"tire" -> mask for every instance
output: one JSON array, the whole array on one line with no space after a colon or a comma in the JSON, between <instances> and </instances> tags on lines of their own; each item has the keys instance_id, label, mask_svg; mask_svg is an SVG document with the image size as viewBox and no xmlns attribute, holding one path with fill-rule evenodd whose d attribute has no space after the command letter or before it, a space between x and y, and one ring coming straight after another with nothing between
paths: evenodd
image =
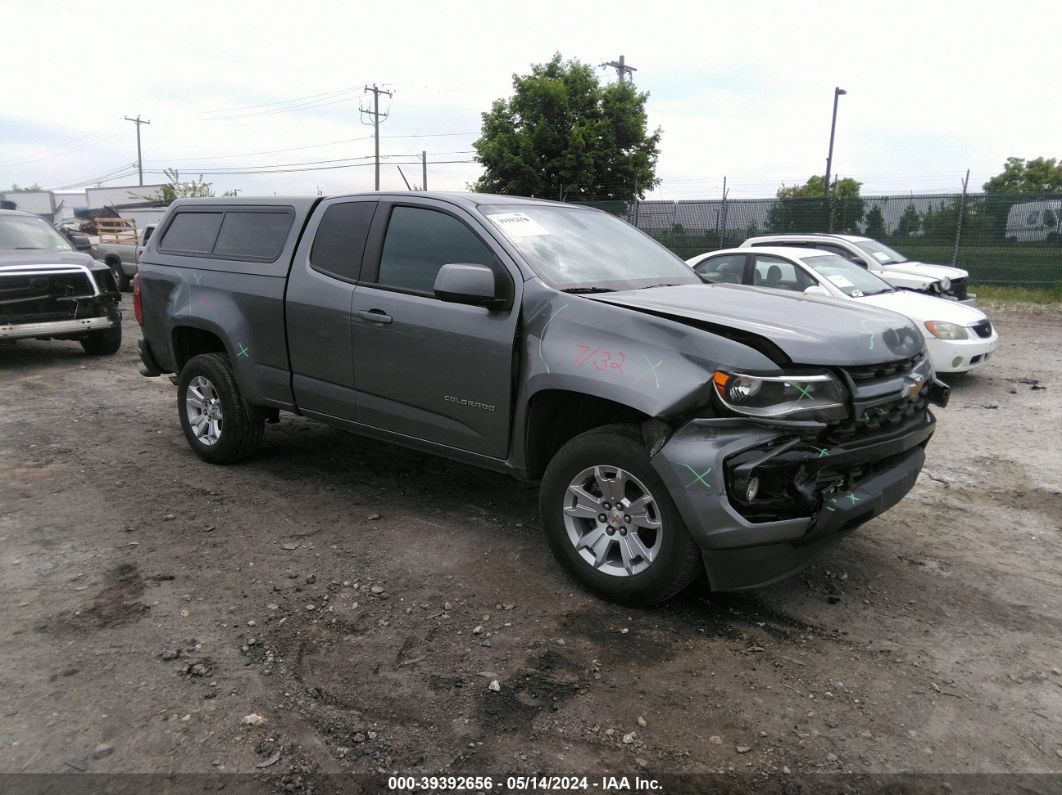
<instances>
[{"instance_id":1,"label":"tire","mask_svg":"<svg viewBox=\"0 0 1062 795\"><path fill-rule=\"evenodd\" d=\"M547 466L540 489L540 510L548 542L556 558L581 584L613 601L633 606L651 606L668 600L689 586L703 569L701 554L689 535L665 485L651 465L640 431L629 425L609 425L583 433L564 445ZM626 476L620 503L616 504L615 479L620 469ZM625 513L633 506L642 510ZM581 486L581 495L571 488Z\"/></svg>"},{"instance_id":2,"label":"tire","mask_svg":"<svg viewBox=\"0 0 1062 795\"><path fill-rule=\"evenodd\" d=\"M122 340L122 327L120 321L112 327L99 331L93 331L79 341L86 353L93 356L113 355L120 349Z\"/></svg>"},{"instance_id":3,"label":"tire","mask_svg":"<svg viewBox=\"0 0 1062 795\"><path fill-rule=\"evenodd\" d=\"M182 369L178 381L178 411L182 429L191 448L204 461L216 464L229 464L248 458L258 449L264 433L264 413L246 402L241 393L226 355L218 353L199 354L189 360Z\"/></svg>"},{"instance_id":4,"label":"tire","mask_svg":"<svg viewBox=\"0 0 1062 795\"><path fill-rule=\"evenodd\" d=\"M120 292L126 292L130 289L131 281L129 277L125 274L123 267L120 261L116 261L112 259L108 259L105 264L107 265L114 279L116 286Z\"/></svg>"}]
</instances>

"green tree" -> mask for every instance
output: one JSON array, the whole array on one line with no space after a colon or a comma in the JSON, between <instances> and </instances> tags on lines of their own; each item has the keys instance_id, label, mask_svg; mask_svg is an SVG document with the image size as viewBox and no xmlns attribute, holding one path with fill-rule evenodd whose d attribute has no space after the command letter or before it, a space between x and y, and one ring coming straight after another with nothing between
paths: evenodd
<instances>
[{"instance_id":1,"label":"green tree","mask_svg":"<svg viewBox=\"0 0 1062 795\"><path fill-rule=\"evenodd\" d=\"M918 211L913 203L909 203L902 213L896 228L896 235L904 237L908 237L917 233L921 228L922 220Z\"/></svg>"},{"instance_id":2,"label":"green tree","mask_svg":"<svg viewBox=\"0 0 1062 795\"><path fill-rule=\"evenodd\" d=\"M824 176L816 175L809 178L803 186L781 186L776 193L777 200L768 212L768 226L774 232L823 232L830 228L836 232L857 232L865 209L864 203L860 196L861 182L851 178L835 180L832 186L832 224L828 223L827 204L824 194Z\"/></svg>"},{"instance_id":3,"label":"green tree","mask_svg":"<svg viewBox=\"0 0 1062 795\"><path fill-rule=\"evenodd\" d=\"M168 179L168 183L161 186L160 190L155 193L137 197L148 201L164 203L168 205L179 198L190 198L211 197L215 196L211 183L204 182L202 173L197 179L181 181L178 169L164 169L164 173ZM227 196L235 195L232 191L227 191L222 195Z\"/></svg>"},{"instance_id":4,"label":"green tree","mask_svg":"<svg viewBox=\"0 0 1062 795\"><path fill-rule=\"evenodd\" d=\"M879 238L884 237L887 231L885 227L884 216L879 205L875 205L865 214L865 233L868 237L875 238Z\"/></svg>"},{"instance_id":5,"label":"green tree","mask_svg":"<svg viewBox=\"0 0 1062 795\"><path fill-rule=\"evenodd\" d=\"M497 99L489 112L482 114L482 135L473 145L485 173L470 187L476 191L566 199L638 199L660 182L655 175L661 131L648 132L645 105L649 93L638 92L629 81L601 86L591 67L574 60L563 62L558 52L548 63L533 65L529 75L513 75L513 95L508 99Z\"/></svg>"},{"instance_id":6,"label":"green tree","mask_svg":"<svg viewBox=\"0 0 1062 795\"><path fill-rule=\"evenodd\" d=\"M1041 157L1027 161L1016 157L1011 157L1006 160L1003 171L983 184L983 189L988 193L1049 193L1062 192L1062 162L1057 162L1055 158L1046 159Z\"/></svg>"},{"instance_id":7,"label":"green tree","mask_svg":"<svg viewBox=\"0 0 1062 795\"><path fill-rule=\"evenodd\" d=\"M12 183L9 192L39 191L44 189L37 183L26 186L22 186L17 183Z\"/></svg>"}]
</instances>

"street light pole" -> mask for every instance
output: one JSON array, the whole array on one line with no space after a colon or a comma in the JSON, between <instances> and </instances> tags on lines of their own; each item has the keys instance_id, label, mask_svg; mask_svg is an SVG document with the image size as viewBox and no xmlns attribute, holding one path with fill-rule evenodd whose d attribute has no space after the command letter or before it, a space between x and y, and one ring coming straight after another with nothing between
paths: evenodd
<instances>
[{"instance_id":1,"label":"street light pole","mask_svg":"<svg viewBox=\"0 0 1062 795\"><path fill-rule=\"evenodd\" d=\"M824 187L824 197L827 210L827 231L832 231L833 222L832 213L832 202L830 190L830 181L832 166L832 161L838 105L839 97L848 93L843 89L835 86L829 146Z\"/></svg>"}]
</instances>

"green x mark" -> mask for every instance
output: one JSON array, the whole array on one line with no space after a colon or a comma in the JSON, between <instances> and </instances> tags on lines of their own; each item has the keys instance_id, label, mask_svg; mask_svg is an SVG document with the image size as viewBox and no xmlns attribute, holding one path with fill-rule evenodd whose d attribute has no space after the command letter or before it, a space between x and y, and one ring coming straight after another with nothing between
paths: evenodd
<instances>
[{"instance_id":1,"label":"green x mark","mask_svg":"<svg viewBox=\"0 0 1062 795\"><path fill-rule=\"evenodd\" d=\"M813 385L809 384L805 387L801 387L799 384L791 383L789 385L796 389L801 395L797 398L797 402L804 398L812 399L811 389Z\"/></svg>"},{"instance_id":2,"label":"green x mark","mask_svg":"<svg viewBox=\"0 0 1062 795\"><path fill-rule=\"evenodd\" d=\"M817 450L819 454L819 458L830 456L829 455L830 452L828 448L819 448L813 446L813 449Z\"/></svg>"},{"instance_id":3,"label":"green x mark","mask_svg":"<svg viewBox=\"0 0 1062 795\"><path fill-rule=\"evenodd\" d=\"M660 383L657 370L662 364L662 360L660 360L654 365L649 358L644 355L646 354L640 354L648 366L635 380L634 383L637 383L645 375L652 373L656 385L656 389L660 390Z\"/></svg>"},{"instance_id":4,"label":"green x mark","mask_svg":"<svg viewBox=\"0 0 1062 795\"><path fill-rule=\"evenodd\" d=\"M853 505L859 502L860 501L858 497L853 493L848 493L850 494L846 495L851 501Z\"/></svg>"},{"instance_id":5,"label":"green x mark","mask_svg":"<svg viewBox=\"0 0 1062 795\"><path fill-rule=\"evenodd\" d=\"M880 407L876 409L877 413L881 416L885 416L888 412L884 409Z\"/></svg>"},{"instance_id":6,"label":"green x mark","mask_svg":"<svg viewBox=\"0 0 1062 795\"><path fill-rule=\"evenodd\" d=\"M239 350L236 357L245 357L249 358L249 349L245 347L242 343L238 343Z\"/></svg>"},{"instance_id":7,"label":"green x mark","mask_svg":"<svg viewBox=\"0 0 1062 795\"><path fill-rule=\"evenodd\" d=\"M686 468L694 475L694 479L687 484L687 487L693 486L694 484L699 482L707 488L711 489L711 484L703 479L712 471L712 467L708 467L704 472L698 474L698 472L692 467L687 464L681 464Z\"/></svg>"}]
</instances>

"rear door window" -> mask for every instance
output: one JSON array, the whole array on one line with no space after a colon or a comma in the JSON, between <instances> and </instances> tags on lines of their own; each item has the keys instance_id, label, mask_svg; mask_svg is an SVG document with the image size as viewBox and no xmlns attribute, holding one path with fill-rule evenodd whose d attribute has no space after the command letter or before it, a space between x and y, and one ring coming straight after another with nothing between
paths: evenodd
<instances>
[{"instance_id":1,"label":"rear door window","mask_svg":"<svg viewBox=\"0 0 1062 795\"><path fill-rule=\"evenodd\" d=\"M216 241L223 217L222 212L178 212L164 234L159 247L161 251L197 253L207 254L211 252Z\"/></svg>"},{"instance_id":2,"label":"rear door window","mask_svg":"<svg viewBox=\"0 0 1062 795\"><path fill-rule=\"evenodd\" d=\"M213 250L214 255L224 258L274 260L279 256L284 247L293 219L292 213L286 211L227 211Z\"/></svg>"},{"instance_id":3,"label":"rear door window","mask_svg":"<svg viewBox=\"0 0 1062 795\"><path fill-rule=\"evenodd\" d=\"M327 208L317 229L310 255L310 265L316 270L349 281L358 281L365 246L371 224L377 205L374 201L337 203Z\"/></svg>"}]
</instances>

